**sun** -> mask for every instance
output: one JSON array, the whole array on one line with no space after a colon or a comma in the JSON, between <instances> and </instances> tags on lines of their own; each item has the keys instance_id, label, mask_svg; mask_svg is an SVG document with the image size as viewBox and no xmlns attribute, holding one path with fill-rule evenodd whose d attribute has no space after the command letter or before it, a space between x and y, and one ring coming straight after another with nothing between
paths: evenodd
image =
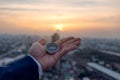
<instances>
[{"instance_id":1,"label":"sun","mask_svg":"<svg viewBox=\"0 0 120 80\"><path fill-rule=\"evenodd\" d=\"M63 25L61 24L56 24L55 26L56 30L62 31L63 29Z\"/></svg>"}]
</instances>

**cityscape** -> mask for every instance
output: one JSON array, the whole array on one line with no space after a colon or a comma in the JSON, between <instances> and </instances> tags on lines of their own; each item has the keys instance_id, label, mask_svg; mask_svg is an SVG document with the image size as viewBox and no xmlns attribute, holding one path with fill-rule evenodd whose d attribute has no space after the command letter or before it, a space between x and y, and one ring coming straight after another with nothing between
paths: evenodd
<instances>
[{"instance_id":1,"label":"cityscape","mask_svg":"<svg viewBox=\"0 0 120 80\"><path fill-rule=\"evenodd\" d=\"M108 39L86 38L82 38L82 43L78 49L69 53L63 57L61 61L55 66L51 69L47 71L43 72L43 74L40 78L40 80L119 80L120 78L120 39ZM4 66L13 62L20 59L28 54L28 51L32 44L34 42L40 39L42 36L41 37L36 35L16 35L2 34L4 35L0 35L0 66ZM53 36L49 37L45 36L46 40L47 38L50 43L51 38L50 40L51 37L56 39L57 38L59 38L59 34L55 34L54 37Z\"/></svg>"},{"instance_id":2,"label":"cityscape","mask_svg":"<svg viewBox=\"0 0 120 80\"><path fill-rule=\"evenodd\" d=\"M39 76L39 80L120 80L120 0L0 0L0 68L4 68L6 69L8 65L15 62L19 62L18 60L24 60L24 61L20 63L20 66L15 67L19 69L19 71L15 70L15 75L11 76L12 74L6 76L6 74L4 75L5 70L0 69L0 80L4 78L11 79L11 78L16 80L16 77L23 80L33 80L33 78L37 78L37 80ZM46 46L45 44L41 46L44 51L48 51L45 53L50 53L51 51L55 52L61 49L61 52L67 49L67 48L78 47L77 49L66 54L60 61L56 60L56 55L52 55L46 54L41 57L41 56L36 56L32 55L28 55L30 51L32 44L37 41L45 43L44 38L46 41ZM82 39L75 42L73 40L67 41L63 49L60 45L53 43L62 39L66 37L73 37ZM28 67L23 68L19 68L23 62L25 61L31 64L30 61L25 60L24 57L28 57L33 63L38 61L38 64L36 66L35 72L32 70L35 66L29 67L27 63ZM47 62L46 66L50 68L49 64L52 65L49 61L55 61L52 63L57 63L52 68L46 71L40 72L39 68L39 63L41 63L44 71L43 63ZM38 49L30 53L37 53L37 50L43 52L37 47L32 49ZM57 47L48 46L51 42L57 46ZM37 75L36 69L39 72L43 74L41 76ZM42 61L43 57L44 59L42 63L38 58L39 57ZM49 58L46 59L45 55L47 55ZM21 74L26 77L21 77L20 73ZM62 54L58 54L60 58ZM19 76L14 76L16 75L17 72ZM43 41L39 40L43 38ZM73 46L71 46L72 44L73 42ZM81 45L79 46L79 42ZM58 63L55 62L58 61Z\"/></svg>"}]
</instances>

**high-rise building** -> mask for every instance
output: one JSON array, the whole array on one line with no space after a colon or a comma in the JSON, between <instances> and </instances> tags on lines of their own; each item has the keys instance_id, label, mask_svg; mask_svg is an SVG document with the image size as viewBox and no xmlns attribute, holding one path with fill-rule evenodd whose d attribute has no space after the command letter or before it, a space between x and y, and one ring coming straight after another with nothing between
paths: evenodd
<instances>
[{"instance_id":1,"label":"high-rise building","mask_svg":"<svg viewBox=\"0 0 120 80\"><path fill-rule=\"evenodd\" d=\"M52 36L52 42L56 42L56 41L60 40L60 36L59 31L58 29L57 32L55 32ZM57 75L58 73L60 78L61 76L61 61L60 61L56 64L57 72L58 70ZM57 79L60 80L62 79Z\"/></svg>"},{"instance_id":2,"label":"high-rise building","mask_svg":"<svg viewBox=\"0 0 120 80\"><path fill-rule=\"evenodd\" d=\"M55 42L59 40L60 38L59 31L58 31L52 35L52 42Z\"/></svg>"}]
</instances>

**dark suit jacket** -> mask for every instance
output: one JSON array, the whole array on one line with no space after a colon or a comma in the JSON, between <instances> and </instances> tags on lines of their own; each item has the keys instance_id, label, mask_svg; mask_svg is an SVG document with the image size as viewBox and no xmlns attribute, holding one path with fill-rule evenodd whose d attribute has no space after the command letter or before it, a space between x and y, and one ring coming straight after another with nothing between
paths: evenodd
<instances>
[{"instance_id":1,"label":"dark suit jacket","mask_svg":"<svg viewBox=\"0 0 120 80\"><path fill-rule=\"evenodd\" d=\"M27 56L22 59L8 65L4 67L0 67L0 80L38 80L39 79L38 68L37 64L36 63L31 57Z\"/></svg>"}]
</instances>

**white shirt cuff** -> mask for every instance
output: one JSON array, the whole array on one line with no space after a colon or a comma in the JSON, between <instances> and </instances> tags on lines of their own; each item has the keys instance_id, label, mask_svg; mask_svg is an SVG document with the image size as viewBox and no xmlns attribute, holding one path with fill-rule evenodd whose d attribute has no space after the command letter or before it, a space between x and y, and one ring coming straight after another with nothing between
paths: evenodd
<instances>
[{"instance_id":1,"label":"white shirt cuff","mask_svg":"<svg viewBox=\"0 0 120 80\"><path fill-rule=\"evenodd\" d=\"M41 65L34 57L29 54L27 55L29 56L37 63L38 67L39 79L42 74L43 73Z\"/></svg>"}]
</instances>

